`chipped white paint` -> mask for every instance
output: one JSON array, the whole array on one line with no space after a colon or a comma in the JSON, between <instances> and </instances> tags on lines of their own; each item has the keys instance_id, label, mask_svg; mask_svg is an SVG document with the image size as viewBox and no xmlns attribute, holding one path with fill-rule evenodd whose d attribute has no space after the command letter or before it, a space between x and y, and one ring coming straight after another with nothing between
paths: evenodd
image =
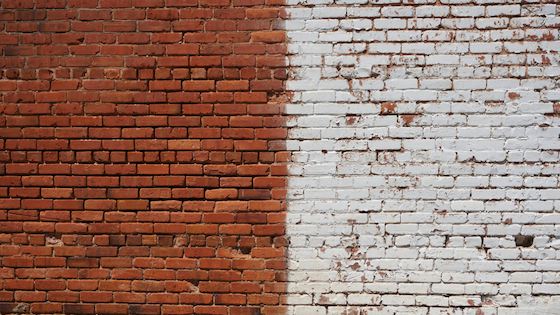
<instances>
[{"instance_id":1,"label":"chipped white paint","mask_svg":"<svg viewBox=\"0 0 560 315\"><path fill-rule=\"evenodd\" d=\"M290 314L500 314L557 314L560 307L560 194L559 182L560 116L560 43L558 30L560 6L542 1L462 0L420 0L405 1L395 0L317 0L300 2L293 0L285 23L289 40L290 79L286 86L293 94L292 103L286 107L290 129L287 147L294 152L289 176L287 232L290 241L288 301ZM516 246L515 235L534 237L531 247Z\"/></svg>"}]
</instances>

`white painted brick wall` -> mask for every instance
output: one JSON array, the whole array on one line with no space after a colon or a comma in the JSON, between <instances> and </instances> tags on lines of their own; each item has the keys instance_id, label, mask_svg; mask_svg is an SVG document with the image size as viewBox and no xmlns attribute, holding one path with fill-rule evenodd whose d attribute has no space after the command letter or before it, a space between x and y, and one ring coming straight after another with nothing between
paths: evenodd
<instances>
[{"instance_id":1,"label":"white painted brick wall","mask_svg":"<svg viewBox=\"0 0 560 315\"><path fill-rule=\"evenodd\" d=\"M304 1L290 0L285 26L289 41L290 78L287 84L293 103L286 106L290 128L287 146L293 153L288 184L287 234L290 242L288 269L289 287L285 300L291 315L326 314L427 314L487 315L560 314L560 188L559 184L560 118L560 6L556 1L484 0L344 0ZM515 236L534 236L531 247L517 246Z\"/></svg>"}]
</instances>

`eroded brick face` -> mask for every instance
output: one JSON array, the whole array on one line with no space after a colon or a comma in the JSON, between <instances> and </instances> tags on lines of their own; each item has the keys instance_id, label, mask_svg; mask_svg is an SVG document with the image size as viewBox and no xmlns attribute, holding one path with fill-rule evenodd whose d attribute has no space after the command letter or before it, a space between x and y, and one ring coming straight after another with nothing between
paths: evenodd
<instances>
[{"instance_id":1,"label":"eroded brick face","mask_svg":"<svg viewBox=\"0 0 560 315\"><path fill-rule=\"evenodd\" d=\"M1 77L0 130L0 242L1 270L0 313L67 314L270 314L279 312L280 294L284 291L286 243L284 237L285 162L289 155L285 150L286 128L281 114L283 83L286 78L284 32L277 27L281 2L233 0L133 0L55 1L4 0L0 12Z\"/></svg>"}]
</instances>

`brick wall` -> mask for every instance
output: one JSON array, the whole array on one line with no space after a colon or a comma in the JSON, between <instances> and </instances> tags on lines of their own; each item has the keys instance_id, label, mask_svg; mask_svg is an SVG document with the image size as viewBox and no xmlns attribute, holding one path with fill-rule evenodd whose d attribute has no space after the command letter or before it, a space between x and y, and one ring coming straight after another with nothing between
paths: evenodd
<instances>
[{"instance_id":1,"label":"brick wall","mask_svg":"<svg viewBox=\"0 0 560 315\"><path fill-rule=\"evenodd\" d=\"M284 34L277 26L281 2L249 0L3 0L0 12L0 100L0 257L0 313L64 314L275 314L285 285L284 190L286 128L280 112L286 76Z\"/></svg>"},{"instance_id":2,"label":"brick wall","mask_svg":"<svg viewBox=\"0 0 560 315\"><path fill-rule=\"evenodd\" d=\"M560 124L560 8L555 0L381 0L299 1L256 0L2 0L0 11L1 78L0 129L0 313L36 314L346 314L416 314L495 315L554 314L560 306L560 255L558 249L560 198L559 178Z\"/></svg>"},{"instance_id":3,"label":"brick wall","mask_svg":"<svg viewBox=\"0 0 560 315\"><path fill-rule=\"evenodd\" d=\"M558 1L444 0L345 0L335 1L323 0L300 2L293 0L286 12L290 78L286 87L294 96L285 111L290 115L287 148L293 152L289 168L287 234L291 244L288 256L288 292L289 314L455 314L459 315L556 314L560 306L560 256L558 250L560 198L559 182L560 120L560 45L558 29L560 25Z\"/></svg>"}]
</instances>

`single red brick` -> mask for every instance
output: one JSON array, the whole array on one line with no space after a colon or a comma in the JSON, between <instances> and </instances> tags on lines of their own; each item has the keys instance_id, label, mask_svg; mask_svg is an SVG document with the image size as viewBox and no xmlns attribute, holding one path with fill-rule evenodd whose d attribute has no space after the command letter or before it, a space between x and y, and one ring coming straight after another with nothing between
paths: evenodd
<instances>
[{"instance_id":1,"label":"single red brick","mask_svg":"<svg viewBox=\"0 0 560 315\"><path fill-rule=\"evenodd\" d=\"M86 302L103 303L112 302L113 298L112 297L112 293L110 292L105 292L84 291L80 292L80 298L82 302Z\"/></svg>"},{"instance_id":2,"label":"single red brick","mask_svg":"<svg viewBox=\"0 0 560 315\"><path fill-rule=\"evenodd\" d=\"M34 1L28 0L19 1L15 0L7 0L3 2L3 8L6 9L32 9L34 6Z\"/></svg>"},{"instance_id":3,"label":"single red brick","mask_svg":"<svg viewBox=\"0 0 560 315\"><path fill-rule=\"evenodd\" d=\"M68 267L81 268L95 268L99 267L99 259L95 258L89 258L73 257L69 257L67 261L68 261Z\"/></svg>"},{"instance_id":4,"label":"single red brick","mask_svg":"<svg viewBox=\"0 0 560 315\"><path fill-rule=\"evenodd\" d=\"M220 232L221 234L240 235L250 235L252 230L252 226L249 224L224 224L220 226Z\"/></svg>"},{"instance_id":5,"label":"single red brick","mask_svg":"<svg viewBox=\"0 0 560 315\"><path fill-rule=\"evenodd\" d=\"M254 235L284 235L285 231L283 225L257 225L253 227L253 231Z\"/></svg>"},{"instance_id":6,"label":"single red brick","mask_svg":"<svg viewBox=\"0 0 560 315\"><path fill-rule=\"evenodd\" d=\"M157 303L174 304L178 304L179 300L179 295L174 293L148 293L147 296L147 302L150 303Z\"/></svg>"},{"instance_id":7,"label":"single red brick","mask_svg":"<svg viewBox=\"0 0 560 315\"><path fill-rule=\"evenodd\" d=\"M78 273L78 277L82 279L105 279L109 278L110 274L110 270L98 269L80 269Z\"/></svg>"},{"instance_id":8,"label":"single red brick","mask_svg":"<svg viewBox=\"0 0 560 315\"><path fill-rule=\"evenodd\" d=\"M69 3L69 7L72 8L93 8L97 7L98 3L98 1L96 0L70 0Z\"/></svg>"},{"instance_id":9,"label":"single red brick","mask_svg":"<svg viewBox=\"0 0 560 315\"><path fill-rule=\"evenodd\" d=\"M16 291L15 294L15 299L16 301L27 302L41 302L46 301L46 292L36 291L37 292Z\"/></svg>"},{"instance_id":10,"label":"single red brick","mask_svg":"<svg viewBox=\"0 0 560 315\"><path fill-rule=\"evenodd\" d=\"M4 282L4 289L9 290L33 290L33 280L29 280L11 279L5 279Z\"/></svg>"},{"instance_id":11,"label":"single red brick","mask_svg":"<svg viewBox=\"0 0 560 315\"><path fill-rule=\"evenodd\" d=\"M23 224L23 228L25 232L32 233L45 233L54 232L55 224L56 223L44 222L24 222Z\"/></svg>"},{"instance_id":12,"label":"single red brick","mask_svg":"<svg viewBox=\"0 0 560 315\"><path fill-rule=\"evenodd\" d=\"M181 315L192 314L194 313L194 309L192 305L162 305L161 311L163 315Z\"/></svg>"},{"instance_id":13,"label":"single red brick","mask_svg":"<svg viewBox=\"0 0 560 315\"><path fill-rule=\"evenodd\" d=\"M186 229L186 228L185 224L179 223L158 223L154 224L154 233L161 234L180 234L185 233Z\"/></svg>"},{"instance_id":14,"label":"single red brick","mask_svg":"<svg viewBox=\"0 0 560 315\"><path fill-rule=\"evenodd\" d=\"M3 257L2 262L3 266L8 267L16 267L23 268L28 267L33 267L33 258L31 257Z\"/></svg>"},{"instance_id":15,"label":"single red brick","mask_svg":"<svg viewBox=\"0 0 560 315\"><path fill-rule=\"evenodd\" d=\"M108 291L130 291L131 287L131 281L125 280L101 280L99 283L99 290Z\"/></svg>"},{"instance_id":16,"label":"single red brick","mask_svg":"<svg viewBox=\"0 0 560 315\"><path fill-rule=\"evenodd\" d=\"M33 303L31 306L31 311L32 313L43 314L49 314L62 313L63 309L63 305L64 304L48 302L50 303Z\"/></svg>"},{"instance_id":17,"label":"single red brick","mask_svg":"<svg viewBox=\"0 0 560 315\"><path fill-rule=\"evenodd\" d=\"M254 179L254 187L257 188L266 188L281 187L285 187L285 179L282 177L260 177Z\"/></svg>"},{"instance_id":18,"label":"single red brick","mask_svg":"<svg viewBox=\"0 0 560 315\"><path fill-rule=\"evenodd\" d=\"M131 314L159 315L160 313L160 305L129 305L128 308L128 313Z\"/></svg>"},{"instance_id":19,"label":"single red brick","mask_svg":"<svg viewBox=\"0 0 560 315\"><path fill-rule=\"evenodd\" d=\"M200 199L204 198L204 189L200 188L173 188L172 191L172 198L191 199Z\"/></svg>"},{"instance_id":20,"label":"single red brick","mask_svg":"<svg viewBox=\"0 0 560 315\"><path fill-rule=\"evenodd\" d=\"M99 314L128 314L128 309L127 305L117 304L96 304L96 313Z\"/></svg>"},{"instance_id":21,"label":"single red brick","mask_svg":"<svg viewBox=\"0 0 560 315\"><path fill-rule=\"evenodd\" d=\"M138 292L161 292L165 290L165 283L160 281L152 281L134 280L132 283L132 290Z\"/></svg>"},{"instance_id":22,"label":"single red brick","mask_svg":"<svg viewBox=\"0 0 560 315\"><path fill-rule=\"evenodd\" d=\"M105 210L112 210L116 209L116 201L114 200L106 200L98 199L100 200L93 199L89 199L91 200L86 200L84 205L84 209Z\"/></svg>"},{"instance_id":23,"label":"single red brick","mask_svg":"<svg viewBox=\"0 0 560 315\"><path fill-rule=\"evenodd\" d=\"M153 224L149 223L122 223L121 226L121 231L122 233L131 234L144 234L153 233Z\"/></svg>"},{"instance_id":24,"label":"single red brick","mask_svg":"<svg viewBox=\"0 0 560 315\"><path fill-rule=\"evenodd\" d=\"M243 280L246 281L273 281L274 279L274 271L260 271L250 270L246 270L244 271L243 272Z\"/></svg>"},{"instance_id":25,"label":"single red brick","mask_svg":"<svg viewBox=\"0 0 560 315\"><path fill-rule=\"evenodd\" d=\"M156 247L152 247L151 250L152 255L156 257L183 257L183 249L181 248L176 248Z\"/></svg>"},{"instance_id":26,"label":"single red brick","mask_svg":"<svg viewBox=\"0 0 560 315\"><path fill-rule=\"evenodd\" d=\"M251 252L251 256L255 258L281 258L285 256L284 249L280 248L253 248Z\"/></svg>"},{"instance_id":27,"label":"single red brick","mask_svg":"<svg viewBox=\"0 0 560 315\"><path fill-rule=\"evenodd\" d=\"M87 228L88 228L87 224L77 223L56 223L55 229L56 228L57 233L69 234L78 233L83 233L87 232Z\"/></svg>"},{"instance_id":28,"label":"single red brick","mask_svg":"<svg viewBox=\"0 0 560 315\"><path fill-rule=\"evenodd\" d=\"M52 292L48 292L48 298L50 302L60 302L75 303L79 301L79 293L77 292L68 292L50 291Z\"/></svg>"},{"instance_id":29,"label":"single red brick","mask_svg":"<svg viewBox=\"0 0 560 315\"><path fill-rule=\"evenodd\" d=\"M150 269L146 269L148 270L144 270L144 277L145 279L156 280L174 280L175 278L175 271L171 270L164 270Z\"/></svg>"},{"instance_id":30,"label":"single red brick","mask_svg":"<svg viewBox=\"0 0 560 315\"><path fill-rule=\"evenodd\" d=\"M199 284L199 288L200 292L209 292L213 293L218 292L230 292L230 283L226 282L200 282Z\"/></svg>"},{"instance_id":31,"label":"single red brick","mask_svg":"<svg viewBox=\"0 0 560 315\"><path fill-rule=\"evenodd\" d=\"M133 263L134 267L139 268L164 268L165 266L165 262L163 259L159 258L151 258L137 257L139 258L134 258Z\"/></svg>"},{"instance_id":32,"label":"single red brick","mask_svg":"<svg viewBox=\"0 0 560 315\"><path fill-rule=\"evenodd\" d=\"M149 206L149 201L147 200L118 200L117 203L117 209L122 210L147 210Z\"/></svg>"},{"instance_id":33,"label":"single red brick","mask_svg":"<svg viewBox=\"0 0 560 315\"><path fill-rule=\"evenodd\" d=\"M227 259L203 258L199 260L199 267L202 269L230 269L231 267L231 260Z\"/></svg>"},{"instance_id":34,"label":"single red brick","mask_svg":"<svg viewBox=\"0 0 560 315\"><path fill-rule=\"evenodd\" d=\"M265 263L265 261L260 259L244 259L238 260L240 259L237 259L233 260L232 268L235 269L239 269L243 270L248 269L264 269Z\"/></svg>"},{"instance_id":35,"label":"single red brick","mask_svg":"<svg viewBox=\"0 0 560 315\"><path fill-rule=\"evenodd\" d=\"M225 213L205 213L203 217L203 221L206 223L230 223L234 222L235 218L235 214Z\"/></svg>"},{"instance_id":36,"label":"single red brick","mask_svg":"<svg viewBox=\"0 0 560 315\"><path fill-rule=\"evenodd\" d=\"M240 293L258 293L262 292L262 288L260 284L258 283L240 282L236 282L231 284L231 292Z\"/></svg>"},{"instance_id":37,"label":"single red brick","mask_svg":"<svg viewBox=\"0 0 560 315\"><path fill-rule=\"evenodd\" d=\"M225 188L221 189L217 189L207 190L205 193L205 197L208 199L214 200L219 199L236 199L237 197L237 189L229 188Z\"/></svg>"},{"instance_id":38,"label":"single red brick","mask_svg":"<svg viewBox=\"0 0 560 315\"><path fill-rule=\"evenodd\" d=\"M88 226L88 232L94 234L115 234L120 233L120 225L116 223L90 223Z\"/></svg>"},{"instance_id":39,"label":"single red brick","mask_svg":"<svg viewBox=\"0 0 560 315\"><path fill-rule=\"evenodd\" d=\"M210 270L209 273L209 280L212 281L226 281L231 283L235 282L243 280L242 279L242 274L240 271L226 270Z\"/></svg>"},{"instance_id":40,"label":"single red brick","mask_svg":"<svg viewBox=\"0 0 560 315\"><path fill-rule=\"evenodd\" d=\"M239 201L235 200L233 201L220 201L216 202L215 209L216 212L235 212L246 211L248 208L248 202L246 201ZM239 192L238 195L239 197Z\"/></svg>"},{"instance_id":41,"label":"single red brick","mask_svg":"<svg viewBox=\"0 0 560 315\"><path fill-rule=\"evenodd\" d=\"M185 257L214 257L215 255L215 250L214 248L206 247L193 247L189 248L185 248L184 250L185 254Z\"/></svg>"},{"instance_id":42,"label":"single red brick","mask_svg":"<svg viewBox=\"0 0 560 315\"><path fill-rule=\"evenodd\" d=\"M127 268L132 266L132 259L128 257L101 257L100 262L102 267L111 268Z\"/></svg>"},{"instance_id":43,"label":"single red brick","mask_svg":"<svg viewBox=\"0 0 560 315\"><path fill-rule=\"evenodd\" d=\"M64 304L63 309L65 314L94 314L95 312L95 305L93 304Z\"/></svg>"},{"instance_id":44,"label":"single red brick","mask_svg":"<svg viewBox=\"0 0 560 315\"><path fill-rule=\"evenodd\" d=\"M8 214L7 219L11 221L27 221L38 220L39 218L39 211L35 210L25 210L22 209L18 210L9 210L7 214ZM27 241L27 235L24 235L25 241Z\"/></svg>"},{"instance_id":45,"label":"single red brick","mask_svg":"<svg viewBox=\"0 0 560 315\"><path fill-rule=\"evenodd\" d=\"M211 31L217 31L221 32L228 31L233 31L237 30L237 21L231 20L222 20L218 21L208 21L206 24L206 30ZM210 1L230 1L228 0L207 0Z\"/></svg>"},{"instance_id":46,"label":"single red brick","mask_svg":"<svg viewBox=\"0 0 560 315\"><path fill-rule=\"evenodd\" d=\"M172 223L173 222L194 223L201 221L202 215L201 213L171 213L170 219Z\"/></svg>"},{"instance_id":47,"label":"single red brick","mask_svg":"<svg viewBox=\"0 0 560 315\"><path fill-rule=\"evenodd\" d=\"M174 269L196 269L197 265L197 261L195 259L181 258L167 258L165 261L165 265L167 268ZM177 282L177 284L181 284L183 282Z\"/></svg>"},{"instance_id":48,"label":"single red brick","mask_svg":"<svg viewBox=\"0 0 560 315\"><path fill-rule=\"evenodd\" d=\"M119 292L114 292L114 298L116 303L145 303L145 296L147 296L143 293L139 293Z\"/></svg>"},{"instance_id":49,"label":"single red brick","mask_svg":"<svg viewBox=\"0 0 560 315\"><path fill-rule=\"evenodd\" d=\"M211 294L197 293L184 293L180 294L180 300L181 304L192 304L196 305L205 304L211 304L213 299L213 295Z\"/></svg>"}]
</instances>

